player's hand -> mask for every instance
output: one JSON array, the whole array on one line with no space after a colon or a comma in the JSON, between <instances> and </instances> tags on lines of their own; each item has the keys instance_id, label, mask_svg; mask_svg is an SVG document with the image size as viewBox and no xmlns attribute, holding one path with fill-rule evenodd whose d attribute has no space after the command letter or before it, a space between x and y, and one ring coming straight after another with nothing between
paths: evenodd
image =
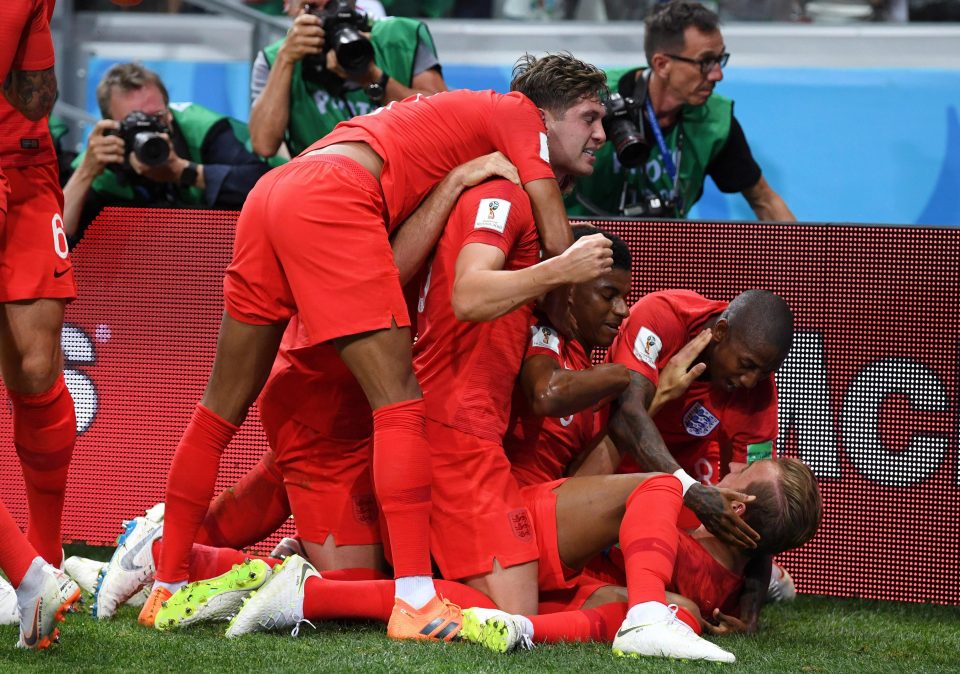
<instances>
[{"instance_id":1,"label":"player's hand","mask_svg":"<svg viewBox=\"0 0 960 674\"><path fill-rule=\"evenodd\" d=\"M569 248L556 258L561 265L562 280L567 283L577 284L592 281L612 269L613 263L612 242L601 233L582 237L576 241Z\"/></svg>"},{"instance_id":2,"label":"player's hand","mask_svg":"<svg viewBox=\"0 0 960 674\"><path fill-rule=\"evenodd\" d=\"M500 176L520 186L520 181L517 169L500 151L478 157L456 167L452 172L452 178L461 189L474 186L494 176Z\"/></svg>"},{"instance_id":3,"label":"player's hand","mask_svg":"<svg viewBox=\"0 0 960 674\"><path fill-rule=\"evenodd\" d=\"M669 360L659 374L656 394L649 408L651 416L666 403L682 396L693 381L703 374L706 369L706 363L693 363L710 341L712 337L712 331L708 328L703 330L675 354Z\"/></svg>"},{"instance_id":4,"label":"player's hand","mask_svg":"<svg viewBox=\"0 0 960 674\"><path fill-rule=\"evenodd\" d=\"M712 617L716 624L706 621L700 621L704 631L711 635L718 635L738 633L741 634L751 634L756 632L756 623L747 623L734 616L722 613L719 608L715 608Z\"/></svg>"},{"instance_id":5,"label":"player's hand","mask_svg":"<svg viewBox=\"0 0 960 674\"><path fill-rule=\"evenodd\" d=\"M165 163L153 166L142 163L132 151L129 156L129 162L131 167L137 174L155 182L166 183L178 183L184 167L190 162L178 156L167 132L160 135L168 142L169 153Z\"/></svg>"},{"instance_id":6,"label":"player's hand","mask_svg":"<svg viewBox=\"0 0 960 674\"><path fill-rule=\"evenodd\" d=\"M298 62L308 55L321 53L325 42L325 35L320 18L304 11L297 16L278 52L278 58L283 58L292 63Z\"/></svg>"},{"instance_id":7,"label":"player's hand","mask_svg":"<svg viewBox=\"0 0 960 674\"><path fill-rule=\"evenodd\" d=\"M104 135L107 131L119 129L119 122L109 119L104 119L96 123L89 137L86 151L83 161L83 167L91 175L95 177L100 175L108 165L123 164L125 159L124 153L125 145L123 139L115 135Z\"/></svg>"},{"instance_id":8,"label":"player's hand","mask_svg":"<svg viewBox=\"0 0 960 674\"><path fill-rule=\"evenodd\" d=\"M756 549L760 535L748 525L733 509L733 502L750 503L756 497L729 489L696 484L690 487L684 498L684 503L696 514L703 525L712 533L725 542L747 549Z\"/></svg>"}]
</instances>

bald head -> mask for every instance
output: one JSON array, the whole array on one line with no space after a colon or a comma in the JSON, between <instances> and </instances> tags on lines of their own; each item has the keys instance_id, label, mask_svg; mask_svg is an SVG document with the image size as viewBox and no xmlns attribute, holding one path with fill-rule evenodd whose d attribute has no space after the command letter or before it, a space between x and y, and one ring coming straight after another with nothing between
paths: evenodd
<instances>
[{"instance_id":1,"label":"bald head","mask_svg":"<svg viewBox=\"0 0 960 674\"><path fill-rule=\"evenodd\" d=\"M747 344L757 347L773 347L781 355L781 359L786 357L792 345L794 330L794 322L792 310L782 298L770 291L754 289L745 291L733 299L721 317L725 319L733 336Z\"/></svg>"}]
</instances>

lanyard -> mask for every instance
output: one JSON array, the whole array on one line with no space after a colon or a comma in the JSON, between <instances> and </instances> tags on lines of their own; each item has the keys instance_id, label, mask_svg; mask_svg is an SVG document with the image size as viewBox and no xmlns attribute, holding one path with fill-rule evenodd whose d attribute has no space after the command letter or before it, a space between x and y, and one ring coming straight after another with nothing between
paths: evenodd
<instances>
[{"instance_id":1,"label":"lanyard","mask_svg":"<svg viewBox=\"0 0 960 674\"><path fill-rule=\"evenodd\" d=\"M673 158L664 138L651 102L649 96L645 101L646 112L659 148L661 153L664 165L673 182L672 196L675 198L679 195L679 177L678 166L674 164ZM682 150L682 140L683 136L681 127L678 132L678 164Z\"/></svg>"}]
</instances>

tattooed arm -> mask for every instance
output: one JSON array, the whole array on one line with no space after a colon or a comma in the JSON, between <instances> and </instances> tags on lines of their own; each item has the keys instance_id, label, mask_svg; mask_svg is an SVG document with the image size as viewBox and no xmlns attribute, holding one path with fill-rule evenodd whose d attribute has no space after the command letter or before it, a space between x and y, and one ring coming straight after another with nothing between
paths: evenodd
<instances>
[{"instance_id":1,"label":"tattooed arm","mask_svg":"<svg viewBox=\"0 0 960 674\"><path fill-rule=\"evenodd\" d=\"M12 106L29 119L35 121L42 119L50 113L56 100L57 88L57 82L54 67L45 70L35 71L25 71L12 70L4 82L3 93Z\"/></svg>"}]
</instances>

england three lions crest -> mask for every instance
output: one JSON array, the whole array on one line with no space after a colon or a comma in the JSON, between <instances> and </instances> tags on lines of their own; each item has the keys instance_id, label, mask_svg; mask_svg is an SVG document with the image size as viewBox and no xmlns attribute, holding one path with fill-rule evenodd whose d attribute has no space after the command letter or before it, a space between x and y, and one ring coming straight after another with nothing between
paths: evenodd
<instances>
[{"instance_id":1,"label":"england three lions crest","mask_svg":"<svg viewBox=\"0 0 960 674\"><path fill-rule=\"evenodd\" d=\"M710 434L719 424L721 421L708 410L700 403L700 402L696 402L684 412L683 423L686 430L689 434L698 437L704 437Z\"/></svg>"}]
</instances>

